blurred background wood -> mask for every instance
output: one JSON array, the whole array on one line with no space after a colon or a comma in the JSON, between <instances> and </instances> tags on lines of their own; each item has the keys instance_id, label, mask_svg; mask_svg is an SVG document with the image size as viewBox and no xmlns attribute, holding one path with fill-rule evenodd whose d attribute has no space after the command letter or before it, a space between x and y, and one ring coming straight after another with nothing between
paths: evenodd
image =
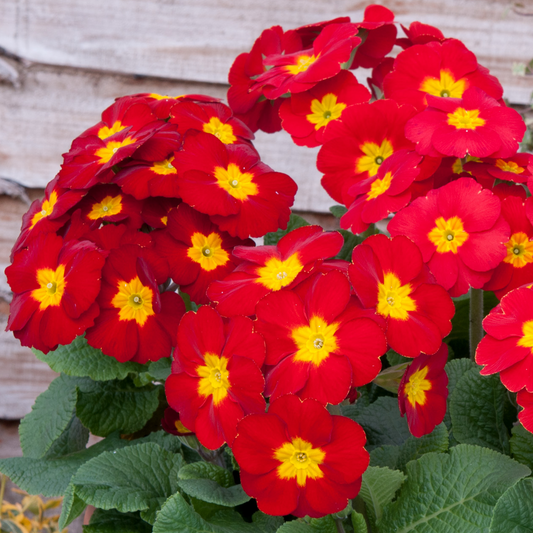
<instances>
[{"instance_id":1,"label":"blurred background wood","mask_svg":"<svg viewBox=\"0 0 533 533\"><path fill-rule=\"evenodd\" d=\"M370 2L351 0L268 0L92 0L0 0L0 265L0 419L19 419L30 410L35 397L46 388L55 374L42 364L8 332L4 332L10 297L3 270L9 263L9 252L19 232L22 215L28 208L28 201L40 197L45 186L59 170L61 154L67 151L73 138L99 120L100 114L118 96L143 92L167 94L202 93L224 98L228 71L236 55L248 51L262 29L278 24L285 29L345 15L361 21L364 9ZM416 20L437 26L446 36L460 38L477 56L479 61L502 81L508 101L513 104L529 104L533 88L533 76L526 74L526 66L533 58L533 1L511 2L503 0L392 0L382 3L395 12L397 21L407 25ZM306 213L310 221L325 223L331 228L336 224L326 213L333 202L320 187L320 176L315 167L317 149L297 148L284 132L271 136L259 132L256 145L264 161L276 170L290 174L300 186L295 208ZM2 453L4 427L0 425L0 457ZM367 72L357 72L360 82L365 80Z\"/></svg>"}]
</instances>

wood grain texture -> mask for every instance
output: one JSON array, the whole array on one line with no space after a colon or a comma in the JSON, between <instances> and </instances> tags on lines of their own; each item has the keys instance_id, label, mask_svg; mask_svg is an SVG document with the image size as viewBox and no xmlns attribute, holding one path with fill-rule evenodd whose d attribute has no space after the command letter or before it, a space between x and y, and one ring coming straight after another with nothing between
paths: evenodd
<instances>
[{"instance_id":1,"label":"wood grain texture","mask_svg":"<svg viewBox=\"0 0 533 533\"><path fill-rule=\"evenodd\" d=\"M2 16L0 20L0 46L28 60L43 63L193 81L226 83L229 68L237 55L250 49L253 42L263 29L278 24L287 29L348 14L353 21L362 20L364 8L372 2L347 0L291 0L241 0L237 2L224 0L97 0L89 2L78 0L2 0ZM414 1L390 0L382 3L395 12L398 22L406 24L418 20L439 27L447 37L458 37L478 56L479 61L499 77L506 88L506 95L514 103L529 102L532 80L511 76L512 62L528 63L533 57L533 17L526 15L533 12L533 1L523 0L520 8L513 7L518 3L506 0L420 0Z\"/></svg>"},{"instance_id":2,"label":"wood grain texture","mask_svg":"<svg viewBox=\"0 0 533 533\"><path fill-rule=\"evenodd\" d=\"M62 159L61 154L68 150L73 139L87 128L100 120L100 114L117 96L142 92L154 92L173 95L189 93L201 93L223 98L227 90L225 85L177 82L153 78L136 79L130 76L114 75L83 70L35 65L23 70L21 89L0 83L0 177L8 178L27 187L44 187L58 172ZM295 146L286 132L270 135L259 132L255 144L264 162L277 171L289 174L300 185L294 208L303 211L327 212L329 206L334 203L320 186L320 175L315 166L317 149L312 150Z\"/></svg>"}]
</instances>

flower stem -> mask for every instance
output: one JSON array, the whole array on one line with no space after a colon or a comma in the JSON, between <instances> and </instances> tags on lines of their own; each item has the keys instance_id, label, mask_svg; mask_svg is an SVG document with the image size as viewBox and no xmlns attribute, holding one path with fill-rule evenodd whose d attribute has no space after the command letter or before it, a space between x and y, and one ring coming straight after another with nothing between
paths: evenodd
<instances>
[{"instance_id":1,"label":"flower stem","mask_svg":"<svg viewBox=\"0 0 533 533\"><path fill-rule=\"evenodd\" d=\"M342 524L342 520L340 518L336 518L335 521L338 533L345 533L345 530Z\"/></svg>"},{"instance_id":2,"label":"flower stem","mask_svg":"<svg viewBox=\"0 0 533 533\"><path fill-rule=\"evenodd\" d=\"M2 510L4 495L7 482L7 476L0 474L1 483L0 484L0 519L2 515Z\"/></svg>"},{"instance_id":3,"label":"flower stem","mask_svg":"<svg viewBox=\"0 0 533 533\"><path fill-rule=\"evenodd\" d=\"M476 349L483 336L483 328L482 324L483 316L483 289L476 289L472 288L470 298L470 359L475 362L475 355Z\"/></svg>"}]
</instances>

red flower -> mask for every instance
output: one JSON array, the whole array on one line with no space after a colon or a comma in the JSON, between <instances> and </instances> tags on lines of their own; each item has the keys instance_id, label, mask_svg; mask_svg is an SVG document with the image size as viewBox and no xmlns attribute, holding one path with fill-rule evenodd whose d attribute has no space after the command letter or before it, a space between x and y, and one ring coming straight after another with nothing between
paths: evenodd
<instances>
[{"instance_id":1,"label":"red flower","mask_svg":"<svg viewBox=\"0 0 533 533\"><path fill-rule=\"evenodd\" d=\"M383 235L376 235L368 238L360 245L355 248L352 255L352 263L349 268L350 279L355 292L364 308L374 309L380 323L384 325L388 343L392 349L407 357L417 357L420 353L433 354L440 348L443 339L451 330L451 322L455 309L451 298L441 286L435 283L416 245L406 237L401 235L390 239Z\"/></svg>"},{"instance_id":2,"label":"red flower","mask_svg":"<svg viewBox=\"0 0 533 533\"><path fill-rule=\"evenodd\" d=\"M417 44L426 44L433 41L442 42L445 38L441 31L435 27L415 21L407 29L403 24L401 26L407 38L403 38L397 39L396 43L404 49Z\"/></svg>"},{"instance_id":3,"label":"red flower","mask_svg":"<svg viewBox=\"0 0 533 533\"><path fill-rule=\"evenodd\" d=\"M482 90L497 101L502 97L503 89L497 79L489 74L487 69L478 65L475 55L467 49L461 41L454 39L449 39L443 42L430 42L426 44L413 46L400 53L395 60L393 71L384 79L384 92L386 98L390 98L400 103L408 103L420 110L424 109L428 103L427 95L432 95L436 97L450 97L456 99L462 98L465 91L470 87L476 87Z\"/></svg>"},{"instance_id":4,"label":"red flower","mask_svg":"<svg viewBox=\"0 0 533 533\"><path fill-rule=\"evenodd\" d=\"M211 301L217 303L217 310L224 316L244 315L249 316L254 315L257 302L269 293L286 288L291 289L300 282L323 260L336 255L341 249L343 242L342 236L337 232L324 232L320 226L305 226L292 231L282 237L276 246L260 246L252 249L237 247L232 253L243 262L223 280L213 282L209 287L207 294Z\"/></svg>"},{"instance_id":5,"label":"red flower","mask_svg":"<svg viewBox=\"0 0 533 533\"><path fill-rule=\"evenodd\" d=\"M112 250L104 267L102 287L98 300L101 310L94 326L87 331L87 340L89 344L121 362L131 360L142 363L168 357L176 343L176 329L185 309L183 301L178 294L169 292L159 293L158 286L168 279L168 266L159 259L151 249L129 244Z\"/></svg>"},{"instance_id":6,"label":"red flower","mask_svg":"<svg viewBox=\"0 0 533 533\"><path fill-rule=\"evenodd\" d=\"M362 40L356 36L358 30L356 24L346 23L332 23L324 27L317 38L313 41L312 48L296 51L292 53L276 54L269 55L264 58L263 63L266 67L271 67L256 78L255 83L251 88L262 87L263 94L269 99L276 99L288 92L293 93L303 92L310 89L319 82L332 77L339 73L341 69L341 64L349 60L352 51Z\"/></svg>"},{"instance_id":7,"label":"red flower","mask_svg":"<svg viewBox=\"0 0 533 533\"><path fill-rule=\"evenodd\" d=\"M500 371L500 378L504 386L512 392L517 392L525 388L529 393L533 393L533 351L533 289L526 287L521 287L510 292L503 297L499 305L493 309L483 321L483 326L487 334L480 342L476 351L476 362L485 367L479 372L483 375L489 375Z\"/></svg>"},{"instance_id":8,"label":"red flower","mask_svg":"<svg viewBox=\"0 0 533 533\"><path fill-rule=\"evenodd\" d=\"M290 133L296 145L313 147L322 144L326 126L332 121L341 119L344 109L351 105L370 101L370 93L367 88L360 84L352 73L346 70L342 70L334 77L319 83L308 91L292 95L290 99L285 99L280 108L280 113L283 129Z\"/></svg>"},{"instance_id":9,"label":"red flower","mask_svg":"<svg viewBox=\"0 0 533 533\"><path fill-rule=\"evenodd\" d=\"M300 517L306 516L319 517L344 510L350 499L358 494L361 484L361 477L369 463L369 455L363 447L366 441L364 431L356 422L344 417L330 415L326 409L313 399L302 400L292 395L287 395L270 404L268 414L257 414L246 417L239 424L232 450L241 468L240 474L242 486L246 493L256 498L259 509L265 513L278 516L290 514Z\"/></svg>"},{"instance_id":10,"label":"red flower","mask_svg":"<svg viewBox=\"0 0 533 533\"><path fill-rule=\"evenodd\" d=\"M254 246L254 242L250 239L244 240L231 236L214 225L207 216L197 212L186 204L182 203L177 209L172 210L168 219L167 230L156 234L156 248L159 254L168 261L170 268L170 275L174 282L179 285L181 290L189 295L191 300L199 304L209 303L206 293L208 285L213 281L223 278L233 271L241 261L231 254L235 246Z\"/></svg>"},{"instance_id":11,"label":"red flower","mask_svg":"<svg viewBox=\"0 0 533 533\"><path fill-rule=\"evenodd\" d=\"M533 155L526 153L518 153L511 157L503 159L502 158L494 159L490 158L468 162L464 166L464 170L470 173L482 183L487 183L489 189L493 184L495 179L499 179L516 183L526 183L531 176L531 172L533 169Z\"/></svg>"},{"instance_id":12,"label":"red flower","mask_svg":"<svg viewBox=\"0 0 533 533\"><path fill-rule=\"evenodd\" d=\"M435 190L430 191L426 197L418 198L408 206L397 213L388 226L391 235L405 235L415 242L420 249L424 262L428 264L438 283L448 290L451 296L459 296L467 292L470 286L480 289L490 278L493 270L507 254L505 243L509 240L510 234L508 225L500 214L501 206L499 198L470 178L461 178Z\"/></svg>"},{"instance_id":13,"label":"red flower","mask_svg":"<svg viewBox=\"0 0 533 533\"><path fill-rule=\"evenodd\" d=\"M319 171L325 174L322 179L322 185L331 197L341 203L348 205L351 201L348 191L355 183L376 175L381 164L396 151L404 148L410 150L414 149L414 144L405 138L404 129L406 122L415 114L415 110L410 106L399 107L393 100L379 100L369 104L360 104L351 106L344 111L342 122L335 121L328 126L323 145L318 155L317 164ZM362 129L361 124L366 125Z\"/></svg>"},{"instance_id":14,"label":"red flower","mask_svg":"<svg viewBox=\"0 0 533 533\"><path fill-rule=\"evenodd\" d=\"M93 243L73 241L65 243L62 238L52 233L42 233L35 238L29 247L15 254L13 264L6 268L6 274L14 295L11 305L11 312L7 326L21 342L22 346L31 346L45 353L56 348L59 344L67 345L94 323L95 318L99 312L99 308L95 301L100 288L101 271L104 263L104 255Z\"/></svg>"},{"instance_id":15,"label":"red flower","mask_svg":"<svg viewBox=\"0 0 533 533\"><path fill-rule=\"evenodd\" d=\"M374 322L365 318L355 318L353 313L357 311L350 302L350 285L345 275L338 271L331 271L324 275L318 275L304 294L285 290L266 295L256 306L257 322L256 327L265 339L267 349L266 364L271 368L267 371L265 394L273 400L284 394L294 393L303 398L314 398L322 403L338 404L344 400L351 386L361 386L370 382L377 374L381 367L380 357L385 352L386 344L382 329Z\"/></svg>"},{"instance_id":16,"label":"red flower","mask_svg":"<svg viewBox=\"0 0 533 533\"><path fill-rule=\"evenodd\" d=\"M264 342L259 334L254 333L251 320L244 317L238 317L224 321L216 311L207 306L202 306L197 313L189 312L183 318L178 329L178 342L171 374L165 384L166 395L170 406L180 414L180 418L184 425L196 434L199 441L208 449L217 449L226 442L231 445L236 434L236 423L247 414L265 411L265 402L263 395L264 379L260 370L264 360Z\"/></svg>"},{"instance_id":17,"label":"red flower","mask_svg":"<svg viewBox=\"0 0 533 533\"><path fill-rule=\"evenodd\" d=\"M167 407L164 412L164 416L161 421L161 425L164 431L171 434L179 436L187 436L194 435L194 433L184 426L180 420L179 413L174 410L170 407Z\"/></svg>"},{"instance_id":18,"label":"red flower","mask_svg":"<svg viewBox=\"0 0 533 533\"><path fill-rule=\"evenodd\" d=\"M420 154L438 157L447 156L454 156L462 158L468 155L475 157L509 158L518 151L518 144L522 139L526 129L525 123L519 113L513 109L502 106L496 100L477 88L471 87L464 92L462 98L441 98L430 95L427 96L428 108L408 121L405 128L406 137L417 144L416 149Z\"/></svg>"},{"instance_id":19,"label":"red flower","mask_svg":"<svg viewBox=\"0 0 533 533\"><path fill-rule=\"evenodd\" d=\"M493 291L499 299L511 290L533 281L533 227L526 215L526 205L531 205L531 200L526 201L516 196L508 196L501 201L502 215L510 227L511 236L505 245L507 250L507 254L496 268L490 280L484 285L483 289Z\"/></svg>"},{"instance_id":20,"label":"red flower","mask_svg":"<svg viewBox=\"0 0 533 533\"><path fill-rule=\"evenodd\" d=\"M525 388L517 393L517 403L524 409L518 413L519 422L521 422L525 429L532 433L533 433L533 393L529 392Z\"/></svg>"},{"instance_id":21,"label":"red flower","mask_svg":"<svg viewBox=\"0 0 533 533\"><path fill-rule=\"evenodd\" d=\"M448 394L448 378L444 369L447 361L448 351L447 345L443 343L440 349L433 355L421 355L410 364L401 380L398 393L399 406L402 417L406 414L410 432L417 438L432 432L435 427L443 421L446 410L446 401Z\"/></svg>"},{"instance_id":22,"label":"red flower","mask_svg":"<svg viewBox=\"0 0 533 533\"><path fill-rule=\"evenodd\" d=\"M259 160L258 156L254 149L245 145L225 145L214 136L203 132L189 132L185 140L183 150L176 153L174 164L179 170L179 193L185 202L199 211L211 216L213 222L233 236L242 238L263 236L265 233L286 227L297 186L289 176L275 172Z\"/></svg>"},{"instance_id":23,"label":"red flower","mask_svg":"<svg viewBox=\"0 0 533 533\"><path fill-rule=\"evenodd\" d=\"M419 165L423 158L414 152L409 152L405 150L400 150L387 159L379 168L377 174L355 184L349 189L348 194L355 198L341 219L340 224L342 229L351 229L353 233L361 233L368 229L369 224L385 219L390 213L398 211L407 205L411 198L410 186L420 173Z\"/></svg>"}]
</instances>

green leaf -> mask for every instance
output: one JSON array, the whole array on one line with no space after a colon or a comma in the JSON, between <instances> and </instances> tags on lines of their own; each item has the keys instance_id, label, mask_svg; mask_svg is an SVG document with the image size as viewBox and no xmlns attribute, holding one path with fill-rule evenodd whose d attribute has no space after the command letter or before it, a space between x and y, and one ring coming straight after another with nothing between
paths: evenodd
<instances>
[{"instance_id":1,"label":"green leaf","mask_svg":"<svg viewBox=\"0 0 533 533\"><path fill-rule=\"evenodd\" d=\"M523 464L524 464L533 470L533 434L529 432L521 425L518 425L512 428L512 436L510 440L510 445L511 453L514 459Z\"/></svg>"},{"instance_id":2,"label":"green leaf","mask_svg":"<svg viewBox=\"0 0 533 533\"><path fill-rule=\"evenodd\" d=\"M255 525L246 523L241 521L231 521L218 520L216 524L206 521L187 504L181 494L176 493L167 500L157 514L157 518L154 524L153 533L258 533Z\"/></svg>"},{"instance_id":3,"label":"green leaf","mask_svg":"<svg viewBox=\"0 0 533 533\"><path fill-rule=\"evenodd\" d=\"M397 469L401 447L393 445L385 445L373 449L370 453L370 466L383 467L387 467L393 470Z\"/></svg>"},{"instance_id":4,"label":"green leaf","mask_svg":"<svg viewBox=\"0 0 533 533\"><path fill-rule=\"evenodd\" d=\"M338 533L338 529L337 529L334 517L332 515L328 515L321 518L315 519L311 519L310 523L312 531L318 533Z\"/></svg>"},{"instance_id":5,"label":"green leaf","mask_svg":"<svg viewBox=\"0 0 533 533\"><path fill-rule=\"evenodd\" d=\"M330 213L336 218L340 219L347 211L347 209L345 206L336 204L338 205L334 205L329 208Z\"/></svg>"},{"instance_id":6,"label":"green leaf","mask_svg":"<svg viewBox=\"0 0 533 533\"><path fill-rule=\"evenodd\" d=\"M377 522L381 519L383 512L383 507L387 504L392 501L397 491L405 480L406 476L400 471L387 468L373 467L368 467L362 477L362 482L361 489L359 494L365 503L368 511Z\"/></svg>"},{"instance_id":7,"label":"green leaf","mask_svg":"<svg viewBox=\"0 0 533 533\"><path fill-rule=\"evenodd\" d=\"M138 387L144 386L154 381L164 383L170 374L171 372L171 357L166 357L150 363L147 371L139 373L139 374L134 380L135 385Z\"/></svg>"},{"instance_id":8,"label":"green leaf","mask_svg":"<svg viewBox=\"0 0 533 533\"><path fill-rule=\"evenodd\" d=\"M137 513L121 513L115 510L104 511L100 509L96 509L91 518L89 526L83 526L83 533L152 533L152 527L141 519Z\"/></svg>"},{"instance_id":9,"label":"green leaf","mask_svg":"<svg viewBox=\"0 0 533 533\"><path fill-rule=\"evenodd\" d=\"M121 363L112 357L103 354L101 350L89 346L84 336L78 336L71 344L64 346L60 346L54 351L49 352L45 354L37 350L33 350L37 358L48 364L54 371L63 373L70 376L83 377L88 377L97 381L103 381L115 379L124 379L131 372L140 372L144 367L138 363L130 362Z\"/></svg>"},{"instance_id":10,"label":"green leaf","mask_svg":"<svg viewBox=\"0 0 533 533\"><path fill-rule=\"evenodd\" d=\"M16 523L11 520L4 520L0 519L0 532L3 533L26 533L26 530L21 529Z\"/></svg>"},{"instance_id":11,"label":"green leaf","mask_svg":"<svg viewBox=\"0 0 533 533\"><path fill-rule=\"evenodd\" d=\"M29 414L21 421L19 429L21 447L25 457L40 458L46 454L56 440L59 439L68 426L73 416L77 398L76 381L62 374L52 382L47 390L38 396Z\"/></svg>"},{"instance_id":12,"label":"green leaf","mask_svg":"<svg viewBox=\"0 0 533 533\"><path fill-rule=\"evenodd\" d=\"M58 523L59 530L61 531L79 516L83 513L87 506L85 502L76 495L74 486L70 483L65 493L62 504L61 513Z\"/></svg>"},{"instance_id":13,"label":"green leaf","mask_svg":"<svg viewBox=\"0 0 533 533\"><path fill-rule=\"evenodd\" d=\"M52 445L44 457L49 458L55 458L74 453L85 449L88 441L89 435L88 429L84 427L79 419L73 415L67 427L57 440Z\"/></svg>"},{"instance_id":14,"label":"green leaf","mask_svg":"<svg viewBox=\"0 0 533 533\"><path fill-rule=\"evenodd\" d=\"M450 450L450 454L431 453L407 464L407 478L396 501L385 507L383 517L378 525L380 533L448 533L452 532L471 533L487 533L494 506L501 495L517 481L530 473L529 469L506 456L482 447L467 445L458 445Z\"/></svg>"},{"instance_id":15,"label":"green leaf","mask_svg":"<svg viewBox=\"0 0 533 533\"><path fill-rule=\"evenodd\" d=\"M392 349L388 351L387 350L386 356L387 360L390 365L391 366L395 366L401 364L407 363L411 363L412 359L404 357L393 350Z\"/></svg>"},{"instance_id":16,"label":"green leaf","mask_svg":"<svg viewBox=\"0 0 533 533\"><path fill-rule=\"evenodd\" d=\"M355 511L353 511L351 515L351 520L352 526L354 530L354 533L368 533L368 530L365 519L363 515Z\"/></svg>"},{"instance_id":17,"label":"green leaf","mask_svg":"<svg viewBox=\"0 0 533 533\"><path fill-rule=\"evenodd\" d=\"M258 533L276 533L277 529L282 525L284 521L282 517L276 516L272 516L265 514L260 511L258 511L252 515L253 526L257 529Z\"/></svg>"},{"instance_id":18,"label":"green leaf","mask_svg":"<svg viewBox=\"0 0 533 533\"><path fill-rule=\"evenodd\" d=\"M243 490L241 484L226 488L222 487L214 481L207 479L189 479L187 480L181 480L177 483L181 489L190 496L192 496L206 502L229 507L233 507L245 503L251 499Z\"/></svg>"},{"instance_id":19,"label":"green leaf","mask_svg":"<svg viewBox=\"0 0 533 533\"><path fill-rule=\"evenodd\" d=\"M355 417L355 421L359 423L365 431L367 436L367 449L372 449L377 446L386 445L402 445L411 435L409 431L406 419L400 416L397 399L390 397L380 397L376 401L365 408Z\"/></svg>"},{"instance_id":20,"label":"green leaf","mask_svg":"<svg viewBox=\"0 0 533 533\"><path fill-rule=\"evenodd\" d=\"M504 419L506 405L509 401L506 389L501 383L498 375L486 376L480 376L478 368L473 368L465 373L459 380L450 399L450 411L454 438L460 443L484 446L504 453L509 454L509 434Z\"/></svg>"},{"instance_id":21,"label":"green leaf","mask_svg":"<svg viewBox=\"0 0 533 533\"><path fill-rule=\"evenodd\" d=\"M495 507L490 527L489 533L533 533L533 479L529 478L520 481L506 491L498 501Z\"/></svg>"},{"instance_id":22,"label":"green leaf","mask_svg":"<svg viewBox=\"0 0 533 533\"><path fill-rule=\"evenodd\" d=\"M231 472L219 466L205 462L197 462L182 467L179 473L179 479L184 480L205 479L214 481L219 486L227 488L235 485L234 479Z\"/></svg>"},{"instance_id":23,"label":"green leaf","mask_svg":"<svg viewBox=\"0 0 533 533\"><path fill-rule=\"evenodd\" d=\"M473 368L476 368L476 364L468 358L463 358L459 359L455 359L447 363L445 367L445 371L448 377L448 393L447 408L443 422L444 422L450 431L452 426L449 404L450 404L450 399L458 381L465 373Z\"/></svg>"},{"instance_id":24,"label":"green leaf","mask_svg":"<svg viewBox=\"0 0 533 533\"><path fill-rule=\"evenodd\" d=\"M112 435L87 449L70 455L51 459L39 459L24 457L19 457L0 460L0 471L6 475L23 490L31 494L42 494L46 497L53 497L62 496L67 489L72 477L81 465L105 451L119 448L130 445L129 441L122 440L116 435Z\"/></svg>"},{"instance_id":25,"label":"green leaf","mask_svg":"<svg viewBox=\"0 0 533 533\"><path fill-rule=\"evenodd\" d=\"M343 237L344 241L343 246L335 258L347 261L351 261L351 258L354 247L361 243L363 240L359 235L355 235L351 232L346 230L337 230Z\"/></svg>"},{"instance_id":26,"label":"green leaf","mask_svg":"<svg viewBox=\"0 0 533 533\"><path fill-rule=\"evenodd\" d=\"M77 415L85 426L95 435L104 437L115 431L119 430L126 434L130 434L143 428L159 406L159 395L162 388L151 385L140 388L134 386L133 382L129 379L98 382L86 379L79 382L79 397L76 407Z\"/></svg>"},{"instance_id":27,"label":"green leaf","mask_svg":"<svg viewBox=\"0 0 533 533\"><path fill-rule=\"evenodd\" d=\"M299 216L292 213L289 220L286 230L279 229L275 232L267 233L264 237L264 245L276 245L282 237L291 231L300 227L310 225L306 220Z\"/></svg>"},{"instance_id":28,"label":"green leaf","mask_svg":"<svg viewBox=\"0 0 533 533\"><path fill-rule=\"evenodd\" d=\"M179 468L183 465L183 459L181 455L171 453L154 443L142 443L110 452L104 452L79 468L72 481L76 487L77 494L87 503L105 510L116 509L121 512L142 511L141 517L150 523L155 518L155 514L167 498L177 490L177 476Z\"/></svg>"},{"instance_id":29,"label":"green leaf","mask_svg":"<svg viewBox=\"0 0 533 533\"><path fill-rule=\"evenodd\" d=\"M174 453L176 453L183 450L179 439L177 436L167 433L163 430L158 430L160 431L150 433L148 436L133 440L134 441L127 441L129 445L135 445L143 443L153 443L157 444L168 451Z\"/></svg>"},{"instance_id":30,"label":"green leaf","mask_svg":"<svg viewBox=\"0 0 533 533\"><path fill-rule=\"evenodd\" d=\"M313 530L309 524L304 522L300 518L299 520L295 520L287 522L280 527L277 531L277 533L313 533Z\"/></svg>"}]
</instances>

